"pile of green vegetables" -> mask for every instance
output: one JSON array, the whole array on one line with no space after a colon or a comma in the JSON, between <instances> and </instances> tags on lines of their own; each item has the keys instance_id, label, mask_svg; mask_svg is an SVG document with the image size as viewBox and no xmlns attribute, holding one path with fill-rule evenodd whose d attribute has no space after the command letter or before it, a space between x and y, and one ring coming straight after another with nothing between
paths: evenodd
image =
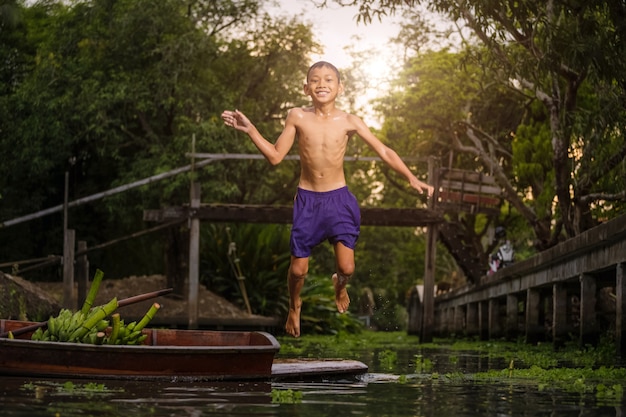
<instances>
[{"instance_id":1,"label":"pile of green vegetables","mask_svg":"<svg viewBox=\"0 0 626 417\"><path fill-rule=\"evenodd\" d=\"M104 275L102 271L97 270L88 294L81 310L74 312L68 309L61 309L57 316L48 318L46 330L39 328L32 334L32 340L80 343L118 345L132 345L141 344L148 336L141 331L150 322L160 307L158 303L154 303L139 322L134 321L128 324L124 323L119 314L115 312L120 305L116 297L106 304L92 307L99 287ZM106 318L110 316L110 320Z\"/></svg>"}]
</instances>

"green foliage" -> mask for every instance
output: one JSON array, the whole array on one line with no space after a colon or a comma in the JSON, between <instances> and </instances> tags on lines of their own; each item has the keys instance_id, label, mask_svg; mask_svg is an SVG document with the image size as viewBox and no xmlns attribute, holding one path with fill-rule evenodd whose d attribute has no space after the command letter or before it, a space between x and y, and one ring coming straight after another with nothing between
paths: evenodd
<instances>
[{"instance_id":1,"label":"green foliage","mask_svg":"<svg viewBox=\"0 0 626 417\"><path fill-rule=\"evenodd\" d=\"M373 15L390 13L401 7L407 19L398 39L408 52L394 93L380 103L386 121L382 131L391 142L407 141L414 147L422 145L429 154L440 156L443 163L452 167L497 174L498 184L507 190L505 196L515 216L520 216L535 235L531 238L536 250L545 250L566 237L571 237L607 219L622 213L626 197L623 192L625 151L623 129L626 114L623 106L626 66L624 51L623 7L601 1L583 3L558 2L548 5L529 2L476 1L468 8L466 4L444 0L403 2L394 0L375 6L372 0L357 1L361 18L367 22ZM419 16L421 5L454 22L461 38L453 53L443 48L428 50L424 47L435 43L448 44L451 32L443 31L438 39Z\"/></svg>"},{"instance_id":2,"label":"green foliage","mask_svg":"<svg viewBox=\"0 0 626 417\"><path fill-rule=\"evenodd\" d=\"M246 224L236 225L210 224L203 227L201 233L201 282L210 290L225 297L245 309L243 294L237 278L238 274L229 261L229 251L236 250L237 260L244 278L243 282L252 308L252 313L271 316L282 316L286 314L288 304L287 283L286 278L290 260L289 249L289 228L284 225L262 225Z\"/></svg>"},{"instance_id":3,"label":"green foliage","mask_svg":"<svg viewBox=\"0 0 626 417\"><path fill-rule=\"evenodd\" d=\"M362 324L355 315L349 311L345 313L338 313L335 301L335 291L330 277L326 277L312 276L310 273L301 292L302 303L301 318L301 333L327 334L350 333L359 333L362 328ZM348 292L350 292L350 286L348 285Z\"/></svg>"},{"instance_id":4,"label":"green foliage","mask_svg":"<svg viewBox=\"0 0 626 417\"><path fill-rule=\"evenodd\" d=\"M38 2L24 6L17 1L11 15L2 13L8 24L0 33L0 51L12 51L0 67L0 129L3 133L0 149L4 162L0 168L0 219L5 220L58 205L63 201L65 171L70 173L70 201L189 164L188 153L195 135L197 152L251 152L251 143L223 126L218 114L232 105L246 110L270 138L280 129L280 120L289 105L302 103L301 80L308 62L308 54L317 50L310 27L296 20L286 21L262 15L257 1L197 1L189 5L174 1L97 0L88 2ZM184 204L189 198L189 176L180 175L70 210L70 227L77 230L77 238L96 245L136 232L144 209ZM299 168L291 163L268 171L266 162L256 161L250 164L215 164L193 174L203 185L204 200L223 202L290 202ZM62 252L61 219L56 215L0 230L3 256L7 261ZM123 244L91 255L91 260L114 275L161 272L162 240L152 238ZM282 86L281 94L275 94L277 85Z\"/></svg>"}]
</instances>

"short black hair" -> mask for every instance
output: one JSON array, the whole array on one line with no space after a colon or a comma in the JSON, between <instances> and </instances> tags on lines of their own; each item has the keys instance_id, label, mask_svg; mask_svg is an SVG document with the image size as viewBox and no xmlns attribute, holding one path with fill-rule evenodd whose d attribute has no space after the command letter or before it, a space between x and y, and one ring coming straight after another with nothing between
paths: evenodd
<instances>
[{"instance_id":1,"label":"short black hair","mask_svg":"<svg viewBox=\"0 0 626 417\"><path fill-rule=\"evenodd\" d=\"M326 67L329 68L334 71L337 77L339 82L341 83L341 79L339 71L336 66L326 61L319 61L310 66L310 67L307 72L307 80L308 82L310 72L314 69Z\"/></svg>"}]
</instances>

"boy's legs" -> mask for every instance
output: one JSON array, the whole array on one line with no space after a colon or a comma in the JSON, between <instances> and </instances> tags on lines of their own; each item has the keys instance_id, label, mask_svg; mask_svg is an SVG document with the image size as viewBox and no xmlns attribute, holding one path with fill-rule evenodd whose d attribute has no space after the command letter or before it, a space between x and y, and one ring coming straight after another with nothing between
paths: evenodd
<instances>
[{"instance_id":1,"label":"boy's legs","mask_svg":"<svg viewBox=\"0 0 626 417\"><path fill-rule=\"evenodd\" d=\"M347 311L350 303L350 299L346 287L355 270L354 254L354 250L347 247L340 242L339 242L334 245L337 271L332 277L333 283L335 290L335 300L337 308L340 313L343 313Z\"/></svg>"},{"instance_id":2,"label":"boy's legs","mask_svg":"<svg viewBox=\"0 0 626 417\"><path fill-rule=\"evenodd\" d=\"M292 256L288 274L289 307L289 311L287 321L285 325L285 329L287 333L295 337L300 337L300 315L302 302L300 295L308 270L309 258L299 258Z\"/></svg>"}]
</instances>

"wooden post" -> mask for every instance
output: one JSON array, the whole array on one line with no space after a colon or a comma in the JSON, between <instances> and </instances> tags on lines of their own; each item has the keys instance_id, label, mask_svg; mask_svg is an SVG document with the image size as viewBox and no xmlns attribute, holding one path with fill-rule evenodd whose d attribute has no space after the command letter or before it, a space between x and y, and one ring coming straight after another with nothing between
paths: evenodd
<instances>
[{"instance_id":1,"label":"wooden post","mask_svg":"<svg viewBox=\"0 0 626 417\"><path fill-rule=\"evenodd\" d=\"M446 323L445 332L446 336L450 336L453 335L454 331L454 307L447 307L445 311L445 315Z\"/></svg>"},{"instance_id":2,"label":"wooden post","mask_svg":"<svg viewBox=\"0 0 626 417\"><path fill-rule=\"evenodd\" d=\"M482 301L478 303L478 331L480 340L489 340L489 324L490 312L489 314L491 300L487 301Z\"/></svg>"},{"instance_id":3,"label":"wooden post","mask_svg":"<svg viewBox=\"0 0 626 417\"><path fill-rule=\"evenodd\" d=\"M625 330L626 322L626 263L618 263L616 267L616 344L617 355L623 359L626 355L626 328Z\"/></svg>"},{"instance_id":4,"label":"wooden post","mask_svg":"<svg viewBox=\"0 0 626 417\"><path fill-rule=\"evenodd\" d=\"M199 257L200 221L197 217L195 211L200 207L201 195L201 188L199 182L193 182L191 185L190 219L189 232L189 288L188 305L189 309L188 314L188 329L198 329L198 317L199 313L198 304L199 272Z\"/></svg>"},{"instance_id":5,"label":"wooden post","mask_svg":"<svg viewBox=\"0 0 626 417\"><path fill-rule=\"evenodd\" d=\"M76 310L76 300L74 292L74 264L75 230L71 229L67 229L64 234L63 267L63 306L68 309L72 310Z\"/></svg>"},{"instance_id":6,"label":"wooden post","mask_svg":"<svg viewBox=\"0 0 626 417\"><path fill-rule=\"evenodd\" d=\"M89 262L86 253L87 247L87 243L84 241L79 241L77 245L77 249L79 253L82 252L83 254L79 256L76 260L76 269L75 273L78 286L78 290L77 295L78 305L82 305L86 298L89 279Z\"/></svg>"},{"instance_id":7,"label":"wooden post","mask_svg":"<svg viewBox=\"0 0 626 417\"><path fill-rule=\"evenodd\" d=\"M588 344L595 344L597 342L598 330L596 324L596 292L597 286L595 278L589 274L580 274L580 338L579 340L581 348L582 347Z\"/></svg>"},{"instance_id":8,"label":"wooden post","mask_svg":"<svg viewBox=\"0 0 626 417\"><path fill-rule=\"evenodd\" d=\"M408 323L407 334L412 335L419 335L422 327L422 305L419 294L418 288L414 285L409 292L408 309Z\"/></svg>"},{"instance_id":9,"label":"wooden post","mask_svg":"<svg viewBox=\"0 0 626 417\"><path fill-rule=\"evenodd\" d=\"M517 336L518 330L518 296L515 294L508 294L506 304L506 338L509 340L515 340Z\"/></svg>"},{"instance_id":10,"label":"wooden post","mask_svg":"<svg viewBox=\"0 0 626 417\"><path fill-rule=\"evenodd\" d=\"M69 172L65 171L64 193L63 216L63 306L68 309L74 310L76 307L76 301L74 295L74 259L75 237L75 231L68 229L68 206L69 184Z\"/></svg>"},{"instance_id":11,"label":"wooden post","mask_svg":"<svg viewBox=\"0 0 626 417\"><path fill-rule=\"evenodd\" d=\"M562 283L556 283L553 285L552 322L552 338L554 347L559 347L563 345L567 336L567 291L566 286Z\"/></svg>"},{"instance_id":12,"label":"wooden post","mask_svg":"<svg viewBox=\"0 0 626 417\"><path fill-rule=\"evenodd\" d=\"M462 334L464 330L465 310L464 306L458 305L454 307L454 312L453 333L458 336Z\"/></svg>"},{"instance_id":13,"label":"wooden post","mask_svg":"<svg viewBox=\"0 0 626 417\"><path fill-rule=\"evenodd\" d=\"M499 300L495 298L490 298L488 306L488 336L487 334L488 339L494 339L501 335L500 316L500 304Z\"/></svg>"},{"instance_id":14,"label":"wooden post","mask_svg":"<svg viewBox=\"0 0 626 417\"><path fill-rule=\"evenodd\" d=\"M436 259L436 246L438 238L438 225L432 224L427 227L427 240L425 252L425 262L424 281L423 304L422 329L420 340L421 343L429 343L433 341L434 313L434 287ZM438 182L437 169L438 164L436 158L429 156L428 165L428 179L430 183L434 188L434 192L428 201L428 208L434 211L436 200L438 197Z\"/></svg>"},{"instance_id":15,"label":"wooden post","mask_svg":"<svg viewBox=\"0 0 626 417\"><path fill-rule=\"evenodd\" d=\"M539 340L539 336L538 332L540 312L541 302L541 295L539 290L535 288L529 288L527 291L525 314L525 337L527 343L536 344Z\"/></svg>"},{"instance_id":16,"label":"wooden post","mask_svg":"<svg viewBox=\"0 0 626 417\"><path fill-rule=\"evenodd\" d=\"M479 326L478 321L478 303L468 303L466 309L466 313L465 318L466 316L465 332L466 336L473 336L478 334L478 330Z\"/></svg>"}]
</instances>

